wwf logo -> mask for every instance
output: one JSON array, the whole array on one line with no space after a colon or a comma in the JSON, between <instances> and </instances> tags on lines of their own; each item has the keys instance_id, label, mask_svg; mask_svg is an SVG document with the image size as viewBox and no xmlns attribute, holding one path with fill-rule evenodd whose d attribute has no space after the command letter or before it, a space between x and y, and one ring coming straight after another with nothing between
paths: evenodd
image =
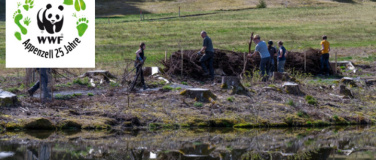
<instances>
[{"instance_id":1,"label":"wwf logo","mask_svg":"<svg viewBox=\"0 0 376 160\"><path fill-rule=\"evenodd\" d=\"M63 12L64 8L62 5L56 6L52 6L51 4L47 4L46 8L44 10L43 8L38 11L37 18L37 22L39 29L43 31L45 30L50 34L59 33L61 30L63 26L64 21L64 17Z\"/></svg>"}]
</instances>

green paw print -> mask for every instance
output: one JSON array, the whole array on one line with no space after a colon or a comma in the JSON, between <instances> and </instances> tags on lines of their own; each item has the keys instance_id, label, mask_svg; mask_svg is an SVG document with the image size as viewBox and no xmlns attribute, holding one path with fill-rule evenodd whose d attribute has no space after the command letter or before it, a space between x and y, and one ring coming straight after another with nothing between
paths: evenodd
<instances>
[{"instance_id":1,"label":"green paw print","mask_svg":"<svg viewBox=\"0 0 376 160\"><path fill-rule=\"evenodd\" d=\"M21 40L21 34L22 32L23 35L26 35L27 33L27 29L23 26L22 25L20 21L23 19L23 15L21 14L21 10L19 9L14 13L13 17L15 24L20 28L21 32L17 32L15 33L15 37L19 40Z\"/></svg>"},{"instance_id":2,"label":"green paw print","mask_svg":"<svg viewBox=\"0 0 376 160\"><path fill-rule=\"evenodd\" d=\"M77 22L77 28L79 36L82 37L86 31L87 30L89 21L85 18L80 18Z\"/></svg>"},{"instance_id":3,"label":"green paw print","mask_svg":"<svg viewBox=\"0 0 376 160\"><path fill-rule=\"evenodd\" d=\"M84 1L85 0L75 0L74 4L76 11L85 10L86 10L86 5ZM63 4L69 5L73 5L73 0L64 0Z\"/></svg>"},{"instance_id":4,"label":"green paw print","mask_svg":"<svg viewBox=\"0 0 376 160\"><path fill-rule=\"evenodd\" d=\"M31 10L34 6L33 7L34 1L34 0L25 0L25 5L23 5L24 8L27 12L30 8Z\"/></svg>"},{"instance_id":5,"label":"green paw print","mask_svg":"<svg viewBox=\"0 0 376 160\"><path fill-rule=\"evenodd\" d=\"M29 25L31 22L30 18L28 17L27 16L24 20L24 24L27 26L29 26Z\"/></svg>"}]
</instances>

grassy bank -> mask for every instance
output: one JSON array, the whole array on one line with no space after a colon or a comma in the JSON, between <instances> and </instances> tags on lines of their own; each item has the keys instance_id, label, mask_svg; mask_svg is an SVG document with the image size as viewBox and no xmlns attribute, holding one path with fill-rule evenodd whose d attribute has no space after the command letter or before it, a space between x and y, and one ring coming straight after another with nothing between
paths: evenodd
<instances>
[{"instance_id":1,"label":"grassy bank","mask_svg":"<svg viewBox=\"0 0 376 160\"><path fill-rule=\"evenodd\" d=\"M356 50L356 48L364 48L367 50L374 47L376 30L374 25L376 10L376 2L368 2L362 3L333 3L317 5L312 5L300 7L272 7L264 9L250 9L234 11L209 11L201 12L193 10L182 15L203 14L207 14L205 15L180 18L162 19L158 19L165 17L177 17L176 13L155 13L146 14L144 18L152 20L139 21L139 14L132 15L118 16L115 18L97 18L96 23L96 60L97 68L116 70L120 69L124 58L133 58L138 45L141 41L146 42L148 60L147 65L152 66L159 60L164 57L164 51L170 53L182 49L199 49L201 45L202 40L199 34L201 30L206 30L213 41L215 48L225 49L239 51L248 51L247 44L250 33L254 32L261 35L264 40L284 41L285 45L288 50L302 50L309 47L318 48L321 36L325 34L329 37L333 49L355 47L354 54L365 51L363 50ZM0 22L0 68L5 68L5 31L4 22Z\"/></svg>"}]
</instances>

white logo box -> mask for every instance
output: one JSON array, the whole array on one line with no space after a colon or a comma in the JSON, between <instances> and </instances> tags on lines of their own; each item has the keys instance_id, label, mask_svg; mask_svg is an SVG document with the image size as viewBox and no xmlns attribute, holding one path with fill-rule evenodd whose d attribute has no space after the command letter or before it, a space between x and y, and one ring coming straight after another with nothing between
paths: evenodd
<instances>
[{"instance_id":1,"label":"white logo box","mask_svg":"<svg viewBox=\"0 0 376 160\"><path fill-rule=\"evenodd\" d=\"M27 11L24 7L26 0L6 0L6 68L95 68L95 0L83 0L86 5L86 9L84 10L77 11L74 4L70 5L63 4L64 0L34 0L32 9L29 7ZM57 16L54 14L63 14L64 19L63 26L60 32L51 34L44 30L43 32L38 25L38 12L39 10L41 15L45 11L47 4L51 4L52 8L46 12L52 14L50 15ZM86 18L85 22L81 21L79 24L88 22L86 30L82 36L78 35L77 23L80 18ZM27 31L27 33L18 26L14 18L20 19L18 11L19 9L23 18L19 22ZM48 39L51 39L60 40L60 44L54 43L48 43ZM69 51L69 45L74 43L78 44L73 50ZM24 23L25 18L30 18L31 22L28 26ZM15 32L19 32L21 40L16 39ZM45 44L39 42L38 39L47 39ZM61 5L64 7L63 11L59 11L57 7ZM43 16L40 15L39 19L43 21ZM17 6L20 2L21 6Z\"/></svg>"}]
</instances>

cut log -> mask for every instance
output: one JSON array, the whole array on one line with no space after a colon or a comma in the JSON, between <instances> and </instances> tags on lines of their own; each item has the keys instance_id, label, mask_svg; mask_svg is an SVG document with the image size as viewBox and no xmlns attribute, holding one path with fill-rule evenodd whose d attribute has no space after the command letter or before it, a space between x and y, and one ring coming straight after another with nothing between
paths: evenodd
<instances>
[{"instance_id":1,"label":"cut log","mask_svg":"<svg viewBox=\"0 0 376 160\"><path fill-rule=\"evenodd\" d=\"M194 98L196 101L203 102L211 102L211 99L215 99L217 98L209 89L195 88L189 88L179 93L182 95L186 96L190 98Z\"/></svg>"},{"instance_id":2,"label":"cut log","mask_svg":"<svg viewBox=\"0 0 376 160\"><path fill-rule=\"evenodd\" d=\"M10 92L5 91L1 89L0 90L0 106L3 107L7 107L16 105L18 101L16 95Z\"/></svg>"},{"instance_id":3,"label":"cut log","mask_svg":"<svg viewBox=\"0 0 376 160\"><path fill-rule=\"evenodd\" d=\"M376 85L376 79L366 79L365 82L367 86L371 86Z\"/></svg>"},{"instance_id":4,"label":"cut log","mask_svg":"<svg viewBox=\"0 0 376 160\"><path fill-rule=\"evenodd\" d=\"M290 94L299 95L304 95L304 94L300 89L299 85L296 83L289 82L285 82L282 87L283 87L286 92Z\"/></svg>"},{"instance_id":5,"label":"cut log","mask_svg":"<svg viewBox=\"0 0 376 160\"><path fill-rule=\"evenodd\" d=\"M159 73L161 73L162 69L158 67L144 67L143 70L143 74L145 77L155 75Z\"/></svg>"},{"instance_id":6,"label":"cut log","mask_svg":"<svg viewBox=\"0 0 376 160\"><path fill-rule=\"evenodd\" d=\"M289 81L291 78L287 72L281 72L283 73L279 72L273 72L273 81Z\"/></svg>"},{"instance_id":7,"label":"cut log","mask_svg":"<svg viewBox=\"0 0 376 160\"><path fill-rule=\"evenodd\" d=\"M236 76L222 76L222 80L221 87L223 89L232 89L231 95L232 94L244 94L248 93L247 89L244 87L240 81L240 79Z\"/></svg>"},{"instance_id":8,"label":"cut log","mask_svg":"<svg viewBox=\"0 0 376 160\"><path fill-rule=\"evenodd\" d=\"M82 78L87 77L93 78L95 76L103 76L104 80L108 82L111 80L109 79L117 79L116 76L112 75L109 71L105 70L96 70L92 71L88 71L84 74L78 77Z\"/></svg>"}]
</instances>

